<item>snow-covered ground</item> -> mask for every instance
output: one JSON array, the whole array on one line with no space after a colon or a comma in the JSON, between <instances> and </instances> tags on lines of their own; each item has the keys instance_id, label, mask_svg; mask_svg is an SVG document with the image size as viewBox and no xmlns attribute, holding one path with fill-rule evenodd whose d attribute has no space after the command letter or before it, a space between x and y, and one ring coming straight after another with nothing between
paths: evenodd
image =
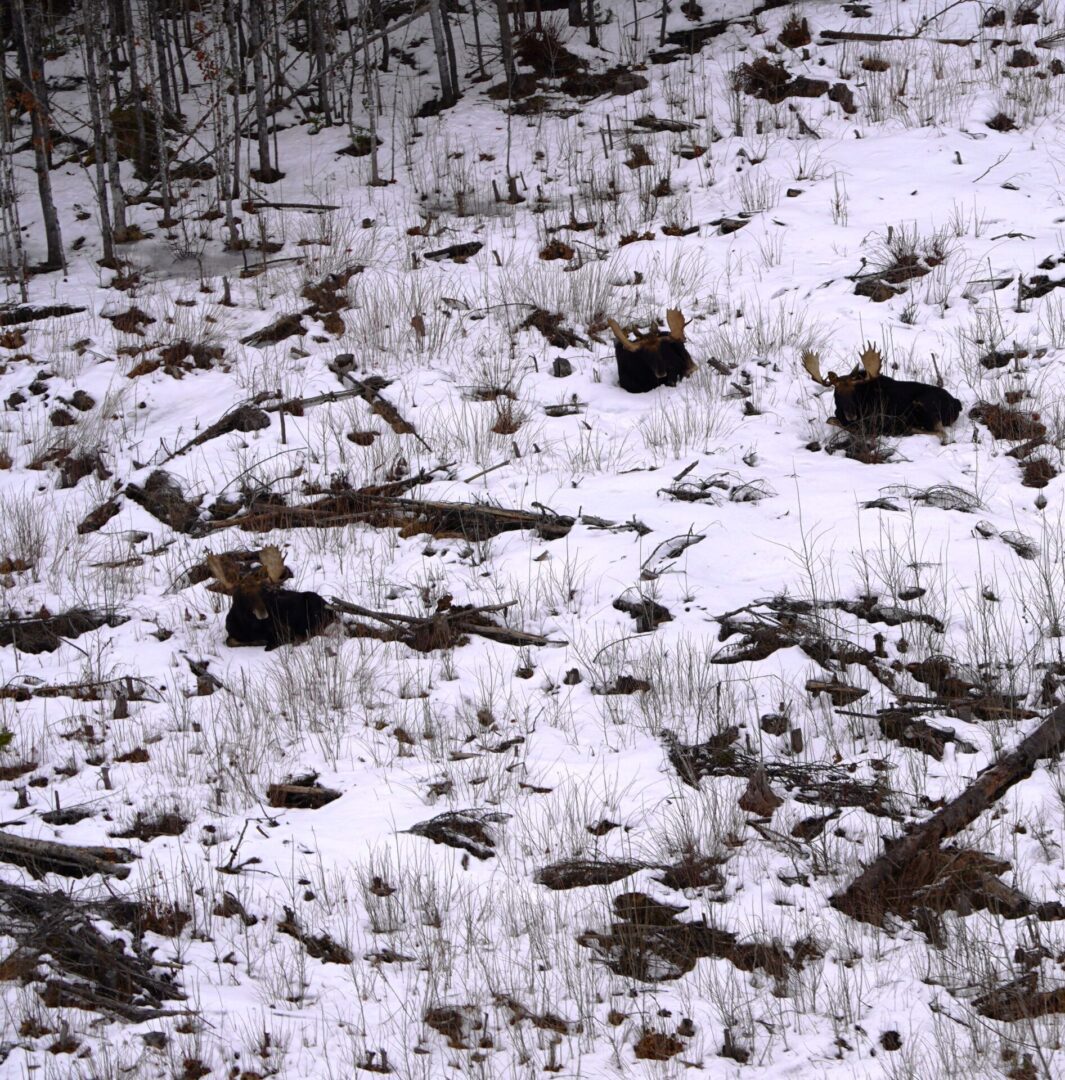
<instances>
[{"instance_id":1,"label":"snow-covered ground","mask_svg":"<svg viewBox=\"0 0 1065 1080\"><path fill-rule=\"evenodd\" d=\"M43 976L5 982L4 1076L345 1077L373 1068L400 1076L1044 1077L1065 1071L1059 1015L1000 1022L980 1011L980 994L1027 975L1035 992L1065 986L1062 922L979 910L867 925L828 904L908 821L921 820L1041 722L1063 671L1062 478L1031 488L1012 449L1043 425L1047 442L1029 454L1061 469L1065 292L1029 296L1033 274L1065 284L1063 94L1052 4L1032 24L983 26L987 5L876 5L866 18L827 4L749 13L733 0L712 16L738 20L699 52L640 69L648 88L577 102L548 90L544 112L512 116L472 84L452 111L411 120L428 82L403 65L382 77L381 172L393 184L371 188L367 159L338 155L351 133L293 122L277 136L285 179L259 191L271 203L324 203L339 210L242 210L244 236L285 243L262 274L242 277L243 257L224 253L211 182L186 183L173 229L149 203L130 208L149 238L121 248L140 278L124 293L98 265L88 171L69 163L54 174L70 257L69 272L33 278L30 299L87 308L0 339L3 608L20 617L84 607L126 618L36 654L0 647L4 830L18 836L131 849L128 878L47 876L40 885L84 901L129 896L154 915L142 937L100 916L97 928L151 954L184 994L155 1019L122 1021L40 997ZM428 617L439 604L512 605L494 619L551 642L518 646L481 637L430 652L341 630L274 651L226 646L226 599L188 577L207 552L281 546L295 586L375 611ZM573 527L553 540L526 529L465 538L367 522L255 532L225 526L213 503L269 493L293 505L427 473L404 497L566 515ZM881 348L886 375L943 383L964 405L945 442L927 433L883 441L874 464L833 451L832 395L806 376L799 354L819 350L824 370L849 371L867 340ZM1047 761L951 843L1005 861L997 876L1037 904L1065 899L1064 781ZM697 373L676 387L633 396L620 389L608 319L645 328L680 308ZM352 377L390 379L381 392L415 431L401 434L352 395L181 449L235 406L264 393L300 400L351 388L329 365L348 352ZM747 775L682 777L669 749L717 737L765 767L780 805L764 817L739 807ZM649 900L764 949L752 960L729 943L684 963L696 930L649 959L624 912ZM792 73L851 88L855 112L822 95L768 103L731 87L734 69L768 54ZM308 304L300 289L352 266L339 334L304 315L305 333L259 348L239 340ZM638 30L619 6L598 50L568 41L597 70L656 49L657 13L643 3ZM182 533L127 495L165 468L210 523ZM956 735L938 759L883 733L878 711L920 697L920 719ZM477 812L492 849L472 854L410 830L448 811ZM614 882L552 890L537 875L565 860L627 860L635 869ZM761 660L722 631L722 616L749 607L791 639ZM915 677L937 656L979 696L1019 695L990 718ZM270 806L269 786L312 775L341 796L316 810ZM856 279L915 257L924 271L883 303L855 293ZM980 403L1015 406L1035 429L999 440L968 414ZM220 359L153 366L161 350L182 341L220 348ZM524 323L536 309L557 315L579 343L559 348ZM847 778L879 798L832 799L795 776ZM616 599L662 604L673 618L644 633ZM869 664L820 661L799 640L865 648ZM99 457L99 470L63 488L58 451ZM40 241L27 153L21 213L32 258ZM812 43L789 50L776 37L793 14L809 19ZM868 693L838 707L806 682L835 680ZM689 887L663 870L685 860L717 868ZM425 253L477 240L469 262L425 260ZM78 531L87 514L114 498L119 511L98 529ZM155 320L125 334L110 320L134 306ZM823 41L825 29L897 36L881 42ZM79 113L77 89L57 95L60 125ZM634 123L647 115L692 126L654 133ZM571 245L573 259L540 259L551 239ZM3 881L34 885L27 871L3 862ZM523 203L505 198L507 151ZM1037 66L1009 66L1023 47ZM652 164L630 169L638 143Z\"/></svg>"}]
</instances>

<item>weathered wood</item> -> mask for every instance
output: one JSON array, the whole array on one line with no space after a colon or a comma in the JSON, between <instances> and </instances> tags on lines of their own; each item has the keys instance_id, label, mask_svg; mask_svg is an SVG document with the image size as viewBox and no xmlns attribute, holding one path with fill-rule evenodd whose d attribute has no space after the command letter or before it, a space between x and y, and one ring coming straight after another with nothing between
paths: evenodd
<instances>
[{"instance_id":1,"label":"weathered wood","mask_svg":"<svg viewBox=\"0 0 1065 1080\"><path fill-rule=\"evenodd\" d=\"M925 821L913 827L908 834L893 841L886 841L886 851L873 862L842 892L830 897L832 906L858 920L880 925L888 908L891 885L903 868L923 850L938 847L943 840L958 833L974 821L1013 786L1030 775L1039 760L1065 749L1065 706L1059 706L1011 752L1004 755L982 773L959 795Z\"/></svg>"},{"instance_id":2,"label":"weathered wood","mask_svg":"<svg viewBox=\"0 0 1065 1080\"><path fill-rule=\"evenodd\" d=\"M121 864L131 862L134 858L133 852L126 848L80 847L52 841L19 837L7 832L0 832L0 861L24 867L37 879L50 872L73 878L80 878L95 874L108 875L123 879L129 876L129 868Z\"/></svg>"},{"instance_id":3,"label":"weathered wood","mask_svg":"<svg viewBox=\"0 0 1065 1080\"><path fill-rule=\"evenodd\" d=\"M18 325L49 318L60 317L83 313L87 308L68 305L49 305L45 306L23 305L24 306L0 308L0 326L9 326Z\"/></svg>"},{"instance_id":4,"label":"weathered wood","mask_svg":"<svg viewBox=\"0 0 1065 1080\"><path fill-rule=\"evenodd\" d=\"M839 31L826 29L819 32L823 43L850 42L875 43L886 42L899 42L919 40L931 43L961 46L967 46L973 43L976 39L972 38L957 39L953 38L927 38L917 34L886 34L856 31Z\"/></svg>"}]
</instances>

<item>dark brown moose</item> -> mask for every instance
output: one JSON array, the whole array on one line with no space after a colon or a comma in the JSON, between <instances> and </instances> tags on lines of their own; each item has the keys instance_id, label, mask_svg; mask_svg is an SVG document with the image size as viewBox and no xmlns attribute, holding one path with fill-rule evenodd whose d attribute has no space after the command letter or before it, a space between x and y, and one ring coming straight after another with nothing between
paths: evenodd
<instances>
[{"instance_id":1,"label":"dark brown moose","mask_svg":"<svg viewBox=\"0 0 1065 1080\"><path fill-rule=\"evenodd\" d=\"M671 309L666 312L667 332L652 329L650 333L630 338L613 318L607 321L616 339L615 347L620 387L631 393L644 393L662 385L673 386L697 370L686 348L684 332L685 320L680 310Z\"/></svg>"},{"instance_id":2,"label":"dark brown moose","mask_svg":"<svg viewBox=\"0 0 1065 1080\"><path fill-rule=\"evenodd\" d=\"M896 380L881 373L882 355L877 347L870 342L860 356L861 365L844 377L830 371L826 378L821 375L819 354L808 350L803 352L802 359L806 371L817 383L834 389L835 415L827 423L844 428L857 428L869 435L903 436L918 432L944 435L944 428L953 424L961 413L962 403L943 388L915 381Z\"/></svg>"},{"instance_id":3,"label":"dark brown moose","mask_svg":"<svg viewBox=\"0 0 1065 1080\"><path fill-rule=\"evenodd\" d=\"M208 568L218 583L219 591L232 597L232 604L226 618L227 642L229 646L265 646L267 652L287 643L299 643L318 633L333 621L335 615L324 599L315 592L287 590L279 585L287 573L281 553L275 545L263 547L259 555L261 569L241 573L230 559L212 554L207 555Z\"/></svg>"}]
</instances>

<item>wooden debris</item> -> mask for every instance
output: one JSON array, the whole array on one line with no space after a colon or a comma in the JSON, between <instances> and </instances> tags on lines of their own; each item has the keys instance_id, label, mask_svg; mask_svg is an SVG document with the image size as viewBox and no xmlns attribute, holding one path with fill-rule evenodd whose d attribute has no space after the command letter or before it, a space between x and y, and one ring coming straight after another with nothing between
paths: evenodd
<instances>
[{"instance_id":1,"label":"wooden debris","mask_svg":"<svg viewBox=\"0 0 1065 1080\"><path fill-rule=\"evenodd\" d=\"M201 445L217 437L232 432L247 433L265 429L270 426L270 419L266 412L253 403L243 403L230 410L198 435L167 455L163 460L162 465L183 454L193 447Z\"/></svg>"},{"instance_id":2,"label":"wooden debris","mask_svg":"<svg viewBox=\"0 0 1065 1080\"><path fill-rule=\"evenodd\" d=\"M275 529L336 527L360 521L373 526L399 528L402 537L427 534L440 538L453 537L474 541L492 538L504 532L531 529L546 540L562 538L568 534L574 523L573 517L515 510L476 503L454 503L403 498L361 490L327 496L317 502L295 507L273 506L255 510L245 515L210 524L213 529L236 526L250 532L263 532Z\"/></svg>"},{"instance_id":3,"label":"wooden debris","mask_svg":"<svg viewBox=\"0 0 1065 1080\"><path fill-rule=\"evenodd\" d=\"M303 809L318 809L341 797L341 792L317 784L278 783L269 785L267 792L267 801L269 806L276 808Z\"/></svg>"},{"instance_id":4,"label":"wooden debris","mask_svg":"<svg viewBox=\"0 0 1065 1080\"><path fill-rule=\"evenodd\" d=\"M130 849L96 846L80 847L58 842L20 837L7 832L0 832L0 860L26 868L34 878L41 879L47 872L73 878L80 878L96 874L124 879L129 876L130 869L122 864L132 862L135 857Z\"/></svg>"},{"instance_id":5,"label":"wooden debris","mask_svg":"<svg viewBox=\"0 0 1065 1080\"><path fill-rule=\"evenodd\" d=\"M356 636L376 637L382 640L398 641L417 651L426 652L459 644L466 635L472 634L517 647L563 645L567 642L499 625L488 619L487 615L507 610L516 602L477 607L467 605L451 606L450 602L429 616L412 616L391 612L378 612L335 598L330 598L330 606L337 611L385 624L385 629L361 626L357 629Z\"/></svg>"},{"instance_id":6,"label":"wooden debris","mask_svg":"<svg viewBox=\"0 0 1065 1080\"><path fill-rule=\"evenodd\" d=\"M23 652L34 654L56 651L65 639L71 639L104 626L117 627L129 620L115 613L77 608L53 616L45 611L35 616L27 617L12 616L0 622L0 646L11 645Z\"/></svg>"},{"instance_id":7,"label":"wooden debris","mask_svg":"<svg viewBox=\"0 0 1065 1080\"><path fill-rule=\"evenodd\" d=\"M87 308L61 304L40 306L36 305L6 306L0 308L0 326L9 326L18 325L50 318L62 317L85 312Z\"/></svg>"},{"instance_id":8,"label":"wooden debris","mask_svg":"<svg viewBox=\"0 0 1065 1080\"><path fill-rule=\"evenodd\" d=\"M460 264L464 264L481 250L483 242L472 241L453 245L439 250L423 253L424 258L433 261L451 260Z\"/></svg>"},{"instance_id":9,"label":"wooden debris","mask_svg":"<svg viewBox=\"0 0 1065 1080\"><path fill-rule=\"evenodd\" d=\"M349 949L334 940L327 934L311 934L301 927L293 910L285 906L284 918L277 923L278 931L293 937L302 944L310 956L323 962L347 965L351 964L354 958Z\"/></svg>"},{"instance_id":10,"label":"wooden debris","mask_svg":"<svg viewBox=\"0 0 1065 1080\"><path fill-rule=\"evenodd\" d=\"M971 44L977 39L973 38L925 38L917 34L889 34L854 31L841 31L827 29L819 31L822 44L846 42L878 43L885 42L900 42L920 40L936 44L952 45L963 47Z\"/></svg>"},{"instance_id":11,"label":"wooden debris","mask_svg":"<svg viewBox=\"0 0 1065 1080\"><path fill-rule=\"evenodd\" d=\"M489 826L505 823L511 815L499 812L474 809L445 812L427 821L416 824L408 830L411 834L426 837L435 843L455 847L465 851L482 861L494 857L496 844L495 830Z\"/></svg>"},{"instance_id":12,"label":"wooden debris","mask_svg":"<svg viewBox=\"0 0 1065 1080\"><path fill-rule=\"evenodd\" d=\"M892 897L898 890L898 882L906 867L924 852L937 851L943 840L959 832L973 822L1013 786L1029 776L1040 759L1059 753L1065 748L1065 706L1059 706L1012 751L1006 754L981 774L959 795L926 821L914 826L910 832L892 842L886 841L886 851L865 869L844 891L833 896L830 901L834 907L856 919L880 926L887 911L894 910Z\"/></svg>"}]
</instances>

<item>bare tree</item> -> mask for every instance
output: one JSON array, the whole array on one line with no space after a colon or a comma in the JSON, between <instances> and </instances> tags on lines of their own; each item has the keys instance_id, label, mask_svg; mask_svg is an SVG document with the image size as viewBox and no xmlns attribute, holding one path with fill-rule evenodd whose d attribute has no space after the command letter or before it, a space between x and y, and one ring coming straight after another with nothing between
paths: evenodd
<instances>
[{"instance_id":1,"label":"bare tree","mask_svg":"<svg viewBox=\"0 0 1065 1080\"><path fill-rule=\"evenodd\" d=\"M25 88L31 120L35 167L46 241L47 253L42 270L65 269L62 237L51 184L51 118L41 45L41 24L43 16L39 0L12 0L12 22L21 78Z\"/></svg>"}]
</instances>

